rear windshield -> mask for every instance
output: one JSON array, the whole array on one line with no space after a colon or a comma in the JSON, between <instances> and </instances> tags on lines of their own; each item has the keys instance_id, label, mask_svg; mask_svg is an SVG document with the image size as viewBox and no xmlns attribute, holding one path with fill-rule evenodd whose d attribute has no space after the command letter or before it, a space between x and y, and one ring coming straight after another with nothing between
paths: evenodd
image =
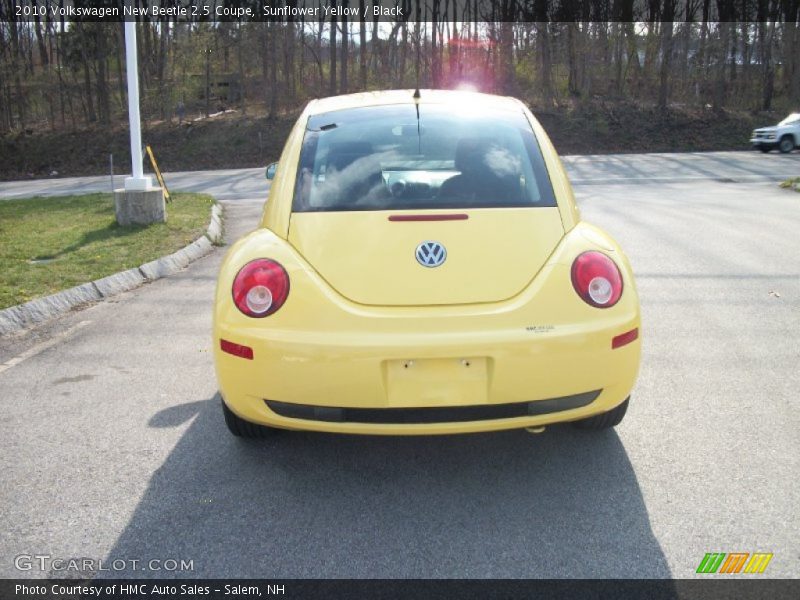
<instances>
[{"instance_id":1,"label":"rear windshield","mask_svg":"<svg viewBox=\"0 0 800 600\"><path fill-rule=\"evenodd\" d=\"M554 194L537 141L523 112L517 111L465 108L449 105L423 104L376 106L330 112L309 117L301 152L293 208L294 212L556 206Z\"/></svg>"}]
</instances>

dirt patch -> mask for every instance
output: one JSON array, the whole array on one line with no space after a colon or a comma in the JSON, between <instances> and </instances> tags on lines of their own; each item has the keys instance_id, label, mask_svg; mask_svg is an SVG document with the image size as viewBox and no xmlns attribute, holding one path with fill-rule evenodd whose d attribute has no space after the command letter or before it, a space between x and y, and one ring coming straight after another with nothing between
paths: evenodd
<instances>
[{"instance_id":1,"label":"dirt patch","mask_svg":"<svg viewBox=\"0 0 800 600\"><path fill-rule=\"evenodd\" d=\"M180 171L256 167L277 160L292 126L297 117L297 113L273 119L244 117L240 115L180 124L164 122L143 129L142 136L143 144L150 144L162 171ZM116 124L110 128L95 127L72 132L28 131L0 137L0 180L15 180L48 177L65 177L109 174L109 154L113 154L116 174L130 173L130 160L128 127ZM150 171L149 163L145 157L145 170Z\"/></svg>"},{"instance_id":2,"label":"dirt patch","mask_svg":"<svg viewBox=\"0 0 800 600\"><path fill-rule=\"evenodd\" d=\"M535 113L561 154L587 154L745 150L751 148L748 141L753 128L776 123L782 116L771 114L754 115L746 112L716 112L709 108L670 107L666 113L656 108L624 102L596 102L582 104L553 111L539 111Z\"/></svg>"}]
</instances>

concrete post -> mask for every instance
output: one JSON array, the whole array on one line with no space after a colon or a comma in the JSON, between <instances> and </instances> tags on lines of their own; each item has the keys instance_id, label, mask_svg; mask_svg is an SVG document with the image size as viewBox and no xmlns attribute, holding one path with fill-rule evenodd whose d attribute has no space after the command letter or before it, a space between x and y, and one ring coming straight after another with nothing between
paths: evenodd
<instances>
[{"instance_id":1,"label":"concrete post","mask_svg":"<svg viewBox=\"0 0 800 600\"><path fill-rule=\"evenodd\" d=\"M136 32L136 22L126 20L125 27L126 61L128 101L132 168L132 176L125 179L125 187L114 191L116 221L121 225L146 224L166 221L166 209L162 190L159 186L154 186L150 177L143 174L142 159L141 128L139 106L138 62Z\"/></svg>"}]
</instances>

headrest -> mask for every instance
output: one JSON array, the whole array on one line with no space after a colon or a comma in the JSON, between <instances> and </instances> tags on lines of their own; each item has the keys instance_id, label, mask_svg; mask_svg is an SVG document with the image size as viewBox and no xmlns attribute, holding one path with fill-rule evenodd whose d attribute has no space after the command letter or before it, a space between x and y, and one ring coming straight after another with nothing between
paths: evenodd
<instances>
[{"instance_id":1,"label":"headrest","mask_svg":"<svg viewBox=\"0 0 800 600\"><path fill-rule=\"evenodd\" d=\"M475 174L478 172L487 170L487 166L485 163L486 152L491 148L492 140L489 138L463 138L458 141L454 159L454 164L455 168L463 173L470 174Z\"/></svg>"},{"instance_id":2,"label":"headrest","mask_svg":"<svg viewBox=\"0 0 800 600\"><path fill-rule=\"evenodd\" d=\"M343 142L331 144L328 151L328 155L327 164L341 171L360 158L371 155L373 151L370 143L357 141L359 142Z\"/></svg>"}]
</instances>

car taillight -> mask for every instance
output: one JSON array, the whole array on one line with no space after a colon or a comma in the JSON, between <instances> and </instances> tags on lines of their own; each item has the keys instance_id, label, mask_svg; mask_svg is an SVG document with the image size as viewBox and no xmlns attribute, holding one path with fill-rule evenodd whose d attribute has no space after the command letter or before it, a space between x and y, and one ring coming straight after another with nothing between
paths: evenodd
<instances>
[{"instance_id":1,"label":"car taillight","mask_svg":"<svg viewBox=\"0 0 800 600\"><path fill-rule=\"evenodd\" d=\"M275 313L284 303L289 293L289 277L282 265L272 260L266 259L256 259L246 264L238 273L234 280L232 290L234 303L242 313L250 317L259 318Z\"/></svg>"},{"instance_id":2,"label":"car taillight","mask_svg":"<svg viewBox=\"0 0 800 600\"><path fill-rule=\"evenodd\" d=\"M607 308L616 304L621 295L623 286L620 271L614 262L603 253L595 251L589 251L583 253L576 258L572 266L571 276L574 289L583 300L593 306L600 308Z\"/></svg>"}]
</instances>

